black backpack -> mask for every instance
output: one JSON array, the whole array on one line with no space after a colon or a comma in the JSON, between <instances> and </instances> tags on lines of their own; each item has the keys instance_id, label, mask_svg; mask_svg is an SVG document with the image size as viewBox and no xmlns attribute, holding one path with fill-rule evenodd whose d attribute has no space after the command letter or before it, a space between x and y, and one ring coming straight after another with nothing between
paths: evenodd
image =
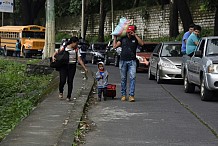
<instances>
[{"instance_id":1,"label":"black backpack","mask_svg":"<svg viewBox=\"0 0 218 146\"><path fill-rule=\"evenodd\" d=\"M65 47L64 49L60 51L54 56L55 60L56 61L52 62L52 58L50 58L50 67L58 69L56 68L59 68L63 67L63 66L68 64L69 62L69 52L65 50Z\"/></svg>"}]
</instances>

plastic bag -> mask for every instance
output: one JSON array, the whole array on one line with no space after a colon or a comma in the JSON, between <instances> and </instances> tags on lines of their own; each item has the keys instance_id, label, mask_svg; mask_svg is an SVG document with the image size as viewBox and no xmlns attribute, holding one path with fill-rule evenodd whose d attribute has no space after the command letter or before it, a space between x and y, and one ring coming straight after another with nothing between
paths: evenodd
<instances>
[{"instance_id":1,"label":"plastic bag","mask_svg":"<svg viewBox=\"0 0 218 146\"><path fill-rule=\"evenodd\" d=\"M124 17L120 18L120 20L114 31L110 34L112 35L121 36L125 36L126 35L126 31L130 23L130 20L129 20Z\"/></svg>"}]
</instances>

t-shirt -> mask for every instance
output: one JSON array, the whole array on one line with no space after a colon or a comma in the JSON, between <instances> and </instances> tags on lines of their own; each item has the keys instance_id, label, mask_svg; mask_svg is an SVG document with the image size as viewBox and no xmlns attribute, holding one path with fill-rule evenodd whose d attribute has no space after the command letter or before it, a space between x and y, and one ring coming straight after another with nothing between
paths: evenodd
<instances>
[{"instance_id":1,"label":"t-shirt","mask_svg":"<svg viewBox=\"0 0 218 146\"><path fill-rule=\"evenodd\" d=\"M20 51L20 46L18 42L16 42L16 51Z\"/></svg>"},{"instance_id":2,"label":"t-shirt","mask_svg":"<svg viewBox=\"0 0 218 146\"><path fill-rule=\"evenodd\" d=\"M192 34L188 31L183 35L182 42L181 52L186 52L186 46L185 39L187 42L188 37Z\"/></svg>"},{"instance_id":3,"label":"t-shirt","mask_svg":"<svg viewBox=\"0 0 218 146\"><path fill-rule=\"evenodd\" d=\"M190 54L195 51L197 47L195 43L193 42L197 42L201 39L193 33L188 37L188 39L186 45L186 54Z\"/></svg>"},{"instance_id":4,"label":"t-shirt","mask_svg":"<svg viewBox=\"0 0 218 146\"><path fill-rule=\"evenodd\" d=\"M122 38L119 41L121 42L121 46L122 50L120 56L120 60L127 61L136 60L136 51L138 44L138 42L136 38L134 37L129 38L126 36Z\"/></svg>"},{"instance_id":5,"label":"t-shirt","mask_svg":"<svg viewBox=\"0 0 218 146\"><path fill-rule=\"evenodd\" d=\"M65 50L69 52L69 64L75 64L76 63L78 58L77 57L80 56L82 55L80 53L77 49L77 51L75 49L67 48L66 46ZM76 51L77 52L77 55L76 57Z\"/></svg>"}]
</instances>

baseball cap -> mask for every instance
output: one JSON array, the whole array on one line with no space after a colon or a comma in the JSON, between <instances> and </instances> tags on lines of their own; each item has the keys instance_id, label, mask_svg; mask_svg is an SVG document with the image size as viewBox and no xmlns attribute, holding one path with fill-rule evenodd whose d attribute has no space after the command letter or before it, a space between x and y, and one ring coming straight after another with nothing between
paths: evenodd
<instances>
[{"instance_id":1,"label":"baseball cap","mask_svg":"<svg viewBox=\"0 0 218 146\"><path fill-rule=\"evenodd\" d=\"M129 25L126 32L131 32L131 31L135 32L135 26L134 25L130 25L130 27Z\"/></svg>"}]
</instances>

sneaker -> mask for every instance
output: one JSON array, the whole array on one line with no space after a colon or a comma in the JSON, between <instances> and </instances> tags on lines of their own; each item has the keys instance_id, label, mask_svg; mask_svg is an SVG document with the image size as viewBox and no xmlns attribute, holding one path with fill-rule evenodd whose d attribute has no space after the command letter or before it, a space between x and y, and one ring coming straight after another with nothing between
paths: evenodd
<instances>
[{"instance_id":1,"label":"sneaker","mask_svg":"<svg viewBox=\"0 0 218 146\"><path fill-rule=\"evenodd\" d=\"M63 93L59 93L59 99L63 99Z\"/></svg>"},{"instance_id":2,"label":"sneaker","mask_svg":"<svg viewBox=\"0 0 218 146\"><path fill-rule=\"evenodd\" d=\"M126 101L126 96L122 96L121 99L121 101Z\"/></svg>"},{"instance_id":3,"label":"sneaker","mask_svg":"<svg viewBox=\"0 0 218 146\"><path fill-rule=\"evenodd\" d=\"M68 101L70 101L72 100L68 97L67 96L66 101L70 102Z\"/></svg>"},{"instance_id":4,"label":"sneaker","mask_svg":"<svg viewBox=\"0 0 218 146\"><path fill-rule=\"evenodd\" d=\"M99 103L101 100L101 98L98 98Z\"/></svg>"},{"instance_id":5,"label":"sneaker","mask_svg":"<svg viewBox=\"0 0 218 146\"><path fill-rule=\"evenodd\" d=\"M135 100L134 96L129 96L129 100L130 102L134 102Z\"/></svg>"}]
</instances>

